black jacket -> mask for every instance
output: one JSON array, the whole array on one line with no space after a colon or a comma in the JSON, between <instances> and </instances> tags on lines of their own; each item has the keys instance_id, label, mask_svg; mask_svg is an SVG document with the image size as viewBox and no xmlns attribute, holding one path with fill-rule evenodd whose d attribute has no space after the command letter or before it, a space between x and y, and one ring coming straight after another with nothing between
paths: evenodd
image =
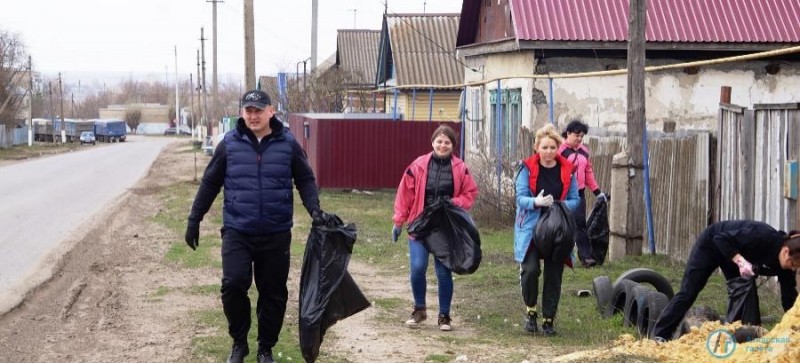
<instances>
[{"instance_id":1,"label":"black jacket","mask_svg":"<svg viewBox=\"0 0 800 363\"><path fill-rule=\"evenodd\" d=\"M771 226L762 222L750 220L732 220L719 222L711 225L704 232L706 238L700 240L709 245L721 253L723 260L729 261L738 253L753 265L755 272L762 276L776 276L781 287L781 296L783 308L787 310L792 307L797 296L795 272L791 270L786 270L781 267L778 257L780 251L784 244L785 232L776 230Z\"/></svg>"}]
</instances>

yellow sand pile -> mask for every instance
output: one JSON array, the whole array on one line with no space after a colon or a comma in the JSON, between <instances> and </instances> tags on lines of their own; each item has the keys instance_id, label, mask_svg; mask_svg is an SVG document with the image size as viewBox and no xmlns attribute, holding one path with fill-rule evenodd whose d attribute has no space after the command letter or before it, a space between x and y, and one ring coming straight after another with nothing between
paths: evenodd
<instances>
[{"instance_id":1,"label":"yellow sand pile","mask_svg":"<svg viewBox=\"0 0 800 363\"><path fill-rule=\"evenodd\" d=\"M620 336L610 348L602 350L578 352L557 358L555 362L569 362L618 356L639 356L653 358L665 362L687 362L698 363L702 362L717 363L721 361L730 362L764 362L793 363L800 362L800 297L798 297L792 309L785 313L781 321L767 334L750 342L737 344L730 354L722 357L726 352L723 348L719 348L716 353L721 357L714 356L709 350L709 345L713 348L715 344L730 337L726 334L718 335L715 331L720 330L732 333L742 325L738 322L723 325L718 322L709 322L698 328L694 328L687 334L676 340L660 345L649 339L639 340L628 334ZM710 344L708 338L714 334Z\"/></svg>"}]
</instances>

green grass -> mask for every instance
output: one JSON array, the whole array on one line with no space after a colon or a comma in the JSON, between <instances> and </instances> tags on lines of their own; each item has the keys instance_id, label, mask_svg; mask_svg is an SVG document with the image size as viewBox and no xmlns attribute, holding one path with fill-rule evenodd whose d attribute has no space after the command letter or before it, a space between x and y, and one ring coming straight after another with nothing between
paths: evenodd
<instances>
[{"instance_id":1,"label":"green grass","mask_svg":"<svg viewBox=\"0 0 800 363\"><path fill-rule=\"evenodd\" d=\"M524 311L519 285L518 265L513 258L513 231L509 228L499 230L481 229L483 259L481 266L473 275L455 276L455 291L452 309L456 325L467 325L476 330L478 336L457 342L459 346L475 343L514 348L537 344L551 347L557 353L568 353L579 347L589 348L606 346L621 334L636 335L635 328L624 328L619 314L609 319L602 319L596 309L595 297L576 297L576 291L584 289L591 290L592 278L607 274L612 280L628 269L642 267L654 269L670 280L677 292L683 272L683 264L670 261L666 256L632 256L591 269L578 268L564 270L562 292L556 323L559 335L552 338L531 337L521 329ZM372 265L380 276L407 275L407 244L390 242L394 196L394 190L375 191L370 194L325 190L320 195L322 209L341 217L347 223L356 223L358 237L353 252L353 259ZM186 219L197 185L193 183L183 183L165 189L162 194L166 206L154 219L180 236L166 254L165 261L186 268L220 268L219 253L220 244L219 229L221 222L221 195L212 207L201 226L201 242L197 251L190 251L182 240ZM193 356L199 360L224 360L230 348L226 322L222 310L197 311L194 318L206 334L193 340ZM302 361L298 343L296 311L287 310L288 315L274 353L281 356L280 361ZM310 219L295 193L295 227L293 231L292 264L297 267L301 265ZM407 296L376 299L374 308L383 310L377 321L390 324L402 321L408 316L407 302L411 295L409 286ZM727 298L724 280L720 274L714 274L695 304L709 306L724 314ZM779 297L763 290L760 294L762 315L779 318L782 314ZM190 288L184 293L219 295L219 285L206 285ZM426 356L426 362L450 362L455 356L446 353ZM333 356L323 350L319 362L346 362L346 358ZM252 325L249 339L254 349L256 325ZM431 267L428 275L430 287L436 285L435 277ZM254 287L250 292L255 302Z\"/></svg>"},{"instance_id":2,"label":"green grass","mask_svg":"<svg viewBox=\"0 0 800 363\"><path fill-rule=\"evenodd\" d=\"M77 149L81 147L81 143L48 143L34 142L33 146L23 145L17 145L4 149L0 148L0 160L21 160L29 158L38 157L45 155L55 154Z\"/></svg>"}]
</instances>

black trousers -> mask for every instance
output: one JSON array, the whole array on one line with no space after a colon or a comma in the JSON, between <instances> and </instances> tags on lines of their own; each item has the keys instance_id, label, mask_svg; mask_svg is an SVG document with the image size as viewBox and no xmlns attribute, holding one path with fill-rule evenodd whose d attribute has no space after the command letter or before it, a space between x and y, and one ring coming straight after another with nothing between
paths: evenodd
<instances>
[{"instance_id":1,"label":"black trousers","mask_svg":"<svg viewBox=\"0 0 800 363\"><path fill-rule=\"evenodd\" d=\"M576 210L572 212L575 222L574 240L578 250L578 258L582 261L588 258L594 258L587 231L588 228L586 222L586 202L584 190L579 190L579 205Z\"/></svg>"},{"instance_id":2,"label":"black trousers","mask_svg":"<svg viewBox=\"0 0 800 363\"><path fill-rule=\"evenodd\" d=\"M543 259L544 271L541 311L542 316L546 318L554 318L556 314L561 294L562 277L564 268L563 261L553 261L550 257ZM520 265L520 284L522 292L523 300L526 306L531 307L537 305L538 296L539 278L542 271L541 266L542 263L540 250L532 243L523 261Z\"/></svg>"},{"instance_id":3,"label":"black trousers","mask_svg":"<svg viewBox=\"0 0 800 363\"><path fill-rule=\"evenodd\" d=\"M732 261L726 259L713 245L711 233L704 232L697 239L691 251L682 280L680 290L667 304L657 320L653 333L655 336L670 340L686 314L696 300L699 293L704 288L713 272L720 267L726 280L740 276L738 268Z\"/></svg>"},{"instance_id":4,"label":"black trousers","mask_svg":"<svg viewBox=\"0 0 800 363\"><path fill-rule=\"evenodd\" d=\"M288 296L287 283L290 260L291 231L262 236L248 236L230 229L222 229L222 276L221 295L223 309L229 325L229 334L236 343L246 344L251 324L251 307L248 291L254 278L258 292L256 311L258 322L258 343L260 348L271 348L277 343L284 319Z\"/></svg>"}]
</instances>

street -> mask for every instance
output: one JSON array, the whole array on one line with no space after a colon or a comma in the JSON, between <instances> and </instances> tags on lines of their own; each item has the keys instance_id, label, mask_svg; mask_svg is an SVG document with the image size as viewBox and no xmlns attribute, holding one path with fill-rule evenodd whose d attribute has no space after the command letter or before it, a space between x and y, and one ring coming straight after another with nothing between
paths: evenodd
<instances>
[{"instance_id":1,"label":"street","mask_svg":"<svg viewBox=\"0 0 800 363\"><path fill-rule=\"evenodd\" d=\"M104 209L113 203L143 176L161 151L172 139L131 137L127 142L102 146L86 146L79 151L31 160L0 167L0 247L0 315L16 306L27 292L50 278L55 267L63 254L68 251L71 243L83 237L85 233L80 227L92 218L101 216Z\"/></svg>"}]
</instances>

